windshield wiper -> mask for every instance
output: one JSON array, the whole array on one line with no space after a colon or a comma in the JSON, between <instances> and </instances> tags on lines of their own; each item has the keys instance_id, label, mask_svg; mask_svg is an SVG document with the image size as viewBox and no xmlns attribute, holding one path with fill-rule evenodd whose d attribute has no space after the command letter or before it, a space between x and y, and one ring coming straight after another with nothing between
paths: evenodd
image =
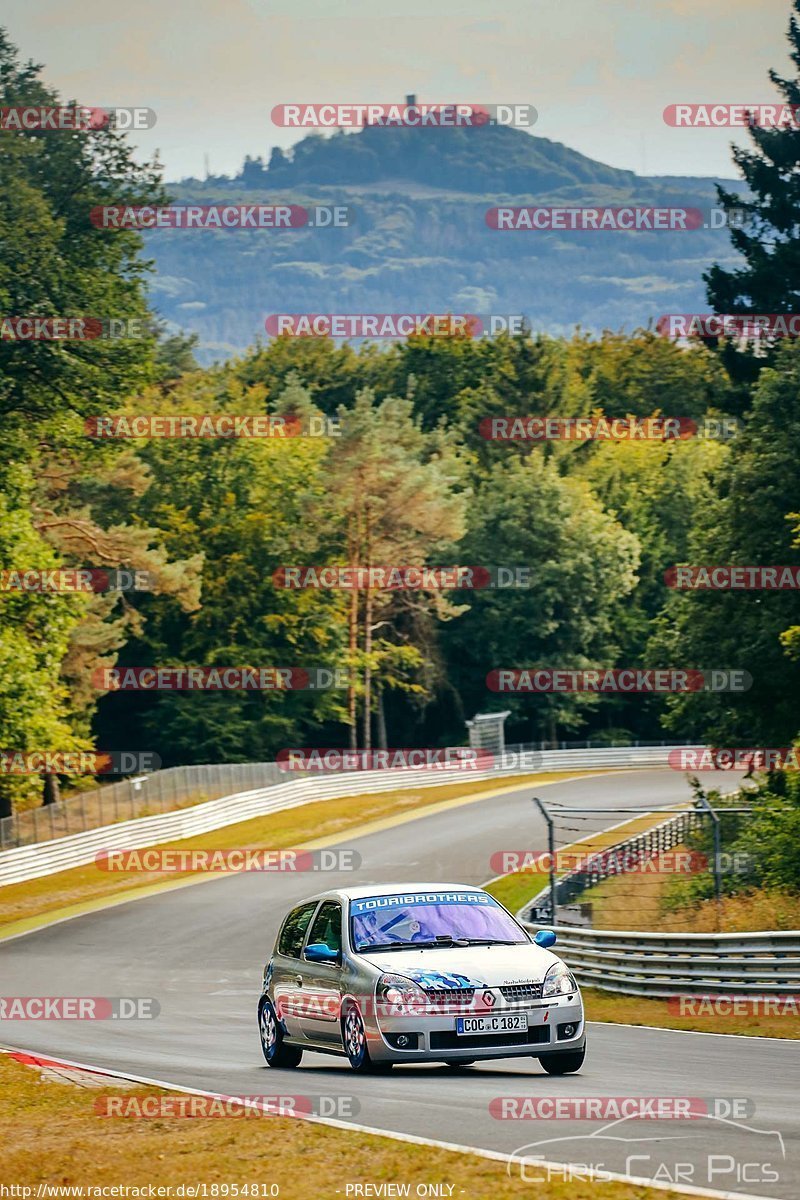
<instances>
[{"instance_id":1,"label":"windshield wiper","mask_svg":"<svg viewBox=\"0 0 800 1200\"><path fill-rule=\"evenodd\" d=\"M394 942L360 947L359 952L370 950L409 949L466 946L470 944L469 940L465 938L454 938L450 935L437 935L436 939L428 939L410 942Z\"/></svg>"},{"instance_id":2,"label":"windshield wiper","mask_svg":"<svg viewBox=\"0 0 800 1200\"><path fill-rule=\"evenodd\" d=\"M357 947L357 952L362 953L368 951L377 950L408 949L409 943L397 941L387 943L367 944Z\"/></svg>"},{"instance_id":3,"label":"windshield wiper","mask_svg":"<svg viewBox=\"0 0 800 1200\"><path fill-rule=\"evenodd\" d=\"M443 947L448 948L454 946L465 946L469 944L468 939L464 938L456 938L450 935L438 935L433 939L427 939L406 943L407 948L436 948Z\"/></svg>"},{"instance_id":4,"label":"windshield wiper","mask_svg":"<svg viewBox=\"0 0 800 1200\"><path fill-rule=\"evenodd\" d=\"M527 943L515 940L511 940L480 938L463 939L461 944L476 945L522 945Z\"/></svg>"}]
</instances>

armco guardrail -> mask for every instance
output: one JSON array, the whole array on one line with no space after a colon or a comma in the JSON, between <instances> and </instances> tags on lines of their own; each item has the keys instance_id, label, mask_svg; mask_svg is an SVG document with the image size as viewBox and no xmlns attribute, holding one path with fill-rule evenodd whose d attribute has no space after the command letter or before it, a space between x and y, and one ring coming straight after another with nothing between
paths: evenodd
<instances>
[{"instance_id":1,"label":"armco guardrail","mask_svg":"<svg viewBox=\"0 0 800 1200\"><path fill-rule=\"evenodd\" d=\"M621 747L535 752L535 766L516 765L485 770L406 769L317 775L229 795L187 808L109 825L37 844L17 847L0 852L0 885L28 880L92 862L100 851L115 849L141 849L164 842L188 838L258 816L340 796L379 792L402 787L430 787L449 783L499 779L517 774L576 769L607 768L638 768L667 765L670 746L651 747Z\"/></svg>"},{"instance_id":2,"label":"armco guardrail","mask_svg":"<svg viewBox=\"0 0 800 1200\"><path fill-rule=\"evenodd\" d=\"M796 932L773 932L728 934L650 933L557 927L557 952L567 963L580 984L636 996L792 994L800 993L800 934ZM525 922L532 932L542 926Z\"/></svg>"}]
</instances>

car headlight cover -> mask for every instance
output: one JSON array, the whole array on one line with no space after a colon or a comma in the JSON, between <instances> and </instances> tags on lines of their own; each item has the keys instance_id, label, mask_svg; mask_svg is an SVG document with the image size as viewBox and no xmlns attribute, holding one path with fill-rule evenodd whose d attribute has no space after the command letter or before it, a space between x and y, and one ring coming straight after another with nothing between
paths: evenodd
<instances>
[{"instance_id":1,"label":"car headlight cover","mask_svg":"<svg viewBox=\"0 0 800 1200\"><path fill-rule=\"evenodd\" d=\"M563 961L558 961L550 967L545 976L542 992L543 997L563 995L577 991L577 985L573 976Z\"/></svg>"},{"instance_id":2,"label":"car headlight cover","mask_svg":"<svg viewBox=\"0 0 800 1200\"><path fill-rule=\"evenodd\" d=\"M428 1002L426 992L412 980L402 975L391 973L385 973L380 976L376 988L376 995L379 1003L395 1012L405 1014L410 1012L423 1013Z\"/></svg>"}]
</instances>

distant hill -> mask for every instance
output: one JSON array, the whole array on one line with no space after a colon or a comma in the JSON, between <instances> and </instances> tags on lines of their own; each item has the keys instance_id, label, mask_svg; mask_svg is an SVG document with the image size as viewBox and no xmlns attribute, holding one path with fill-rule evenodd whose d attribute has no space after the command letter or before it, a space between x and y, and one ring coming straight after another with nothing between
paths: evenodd
<instances>
[{"instance_id":1,"label":"distant hill","mask_svg":"<svg viewBox=\"0 0 800 1200\"><path fill-rule=\"evenodd\" d=\"M567 334L577 325L594 331L644 326L664 312L706 311L701 273L713 260L728 265L735 260L726 230L703 228L688 232L497 232L486 227L485 210L498 204L649 205L711 208L716 202L713 178L643 177L599 163L561 144L508 127L488 126L478 129L414 129L368 128L356 133L307 136L288 153L275 148L268 161L249 157L237 178L186 179L168 186L176 200L208 204L222 201L346 204L355 209L356 221L349 229L227 232L160 230L147 234L147 248L158 266L151 293L154 306L171 324L200 334L203 362L239 353L264 333L264 318L275 312L422 312L525 313L533 328Z\"/></svg>"}]
</instances>

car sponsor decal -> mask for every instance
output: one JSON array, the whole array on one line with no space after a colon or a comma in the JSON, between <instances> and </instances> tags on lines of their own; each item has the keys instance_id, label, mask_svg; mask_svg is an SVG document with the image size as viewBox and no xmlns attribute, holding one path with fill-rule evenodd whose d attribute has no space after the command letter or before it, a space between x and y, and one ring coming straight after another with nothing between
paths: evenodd
<instances>
[{"instance_id":1,"label":"car sponsor decal","mask_svg":"<svg viewBox=\"0 0 800 1200\"><path fill-rule=\"evenodd\" d=\"M475 979L459 973L447 972L425 969L409 969L404 967L402 971L403 975L411 979L426 990L444 990L466 988L481 988L487 986L485 981Z\"/></svg>"},{"instance_id":2,"label":"car sponsor decal","mask_svg":"<svg viewBox=\"0 0 800 1200\"><path fill-rule=\"evenodd\" d=\"M483 893L471 892L432 891L426 892L404 893L366 897L352 900L350 906L351 914L357 915L388 907L408 907L413 905L450 904L454 905L471 904L496 905L491 897Z\"/></svg>"}]
</instances>

